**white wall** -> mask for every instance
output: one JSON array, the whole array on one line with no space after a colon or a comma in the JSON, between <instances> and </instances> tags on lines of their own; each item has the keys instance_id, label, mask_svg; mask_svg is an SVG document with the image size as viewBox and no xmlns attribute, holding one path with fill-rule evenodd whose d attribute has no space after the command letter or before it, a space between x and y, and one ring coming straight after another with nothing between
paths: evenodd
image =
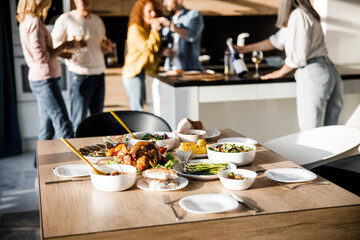
<instances>
[{"instance_id":1,"label":"white wall","mask_svg":"<svg viewBox=\"0 0 360 240\"><path fill-rule=\"evenodd\" d=\"M360 0L314 0L314 6L322 18L322 23L325 34L325 38L330 57L334 63L338 65L347 64L360 64Z\"/></svg>"}]
</instances>

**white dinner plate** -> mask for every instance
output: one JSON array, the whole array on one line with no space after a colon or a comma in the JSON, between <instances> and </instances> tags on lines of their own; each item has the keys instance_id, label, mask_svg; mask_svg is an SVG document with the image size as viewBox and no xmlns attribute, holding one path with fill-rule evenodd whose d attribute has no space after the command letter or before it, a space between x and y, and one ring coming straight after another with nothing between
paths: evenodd
<instances>
[{"instance_id":1,"label":"white dinner plate","mask_svg":"<svg viewBox=\"0 0 360 240\"><path fill-rule=\"evenodd\" d=\"M213 138L218 136L222 133L218 130L216 129L206 129L207 134L206 135L206 139L211 138Z\"/></svg>"},{"instance_id":2,"label":"white dinner plate","mask_svg":"<svg viewBox=\"0 0 360 240\"><path fill-rule=\"evenodd\" d=\"M185 210L192 213L198 213L202 214L209 213L218 213L225 212L233 210L237 208L239 204L236 200L231 197L227 195L221 194L200 194L198 195L193 195L182 198L179 202L179 205Z\"/></svg>"},{"instance_id":3,"label":"white dinner plate","mask_svg":"<svg viewBox=\"0 0 360 240\"><path fill-rule=\"evenodd\" d=\"M265 175L269 178L275 181L289 183L302 182L311 181L317 178L317 175L312 172L305 169L295 168L280 168L276 169L272 169L265 171Z\"/></svg>"},{"instance_id":4,"label":"white dinner plate","mask_svg":"<svg viewBox=\"0 0 360 240\"><path fill-rule=\"evenodd\" d=\"M149 187L149 185L145 182L143 178L138 181L137 183L137 187L144 190L155 191L175 191L186 187L187 186L189 181L185 178L182 177L178 177L179 184L178 187L177 187L173 189L153 189Z\"/></svg>"},{"instance_id":5,"label":"white dinner plate","mask_svg":"<svg viewBox=\"0 0 360 240\"><path fill-rule=\"evenodd\" d=\"M182 162L181 163L175 164L174 169L179 175L190 178L200 180L211 180L218 179L218 175L197 175L193 174L183 173L183 167L185 162ZM211 160L207 159L202 159L200 160L192 160L186 161L186 162L191 163L223 163L225 162ZM235 169L237 168L235 164L231 163L226 163L228 164L227 169Z\"/></svg>"},{"instance_id":6,"label":"white dinner plate","mask_svg":"<svg viewBox=\"0 0 360 240\"><path fill-rule=\"evenodd\" d=\"M95 157L83 156L92 163L97 164L102 163L100 162L105 162L109 160L114 160L115 158L115 156L107 157Z\"/></svg>"},{"instance_id":7,"label":"white dinner plate","mask_svg":"<svg viewBox=\"0 0 360 240\"><path fill-rule=\"evenodd\" d=\"M258 143L256 140L250 138L242 137L231 137L229 138L224 138L220 139L217 141L218 143L229 142L239 142L252 144L254 145Z\"/></svg>"},{"instance_id":8,"label":"white dinner plate","mask_svg":"<svg viewBox=\"0 0 360 240\"><path fill-rule=\"evenodd\" d=\"M190 156L193 158L206 158L207 156L207 154L198 154L196 155L194 154Z\"/></svg>"},{"instance_id":9,"label":"white dinner plate","mask_svg":"<svg viewBox=\"0 0 360 240\"><path fill-rule=\"evenodd\" d=\"M60 177L78 177L89 176L90 174L90 167L86 164L72 164L70 165L65 165L57 167L53 169L54 174Z\"/></svg>"}]
</instances>

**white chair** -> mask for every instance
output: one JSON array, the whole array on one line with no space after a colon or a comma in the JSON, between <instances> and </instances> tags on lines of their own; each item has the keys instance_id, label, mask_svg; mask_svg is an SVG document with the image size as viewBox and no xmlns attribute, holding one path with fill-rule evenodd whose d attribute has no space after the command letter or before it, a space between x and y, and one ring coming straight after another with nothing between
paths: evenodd
<instances>
[{"instance_id":1,"label":"white chair","mask_svg":"<svg viewBox=\"0 0 360 240\"><path fill-rule=\"evenodd\" d=\"M308 169L310 169L348 156L355 155L360 144L360 128L341 125L335 125L333 126L328 126L316 128L280 137L269 141L264 144L264 146L292 161Z\"/></svg>"},{"instance_id":2,"label":"white chair","mask_svg":"<svg viewBox=\"0 0 360 240\"><path fill-rule=\"evenodd\" d=\"M360 128L360 103L355 110L345 124L347 126L355 127Z\"/></svg>"}]
</instances>

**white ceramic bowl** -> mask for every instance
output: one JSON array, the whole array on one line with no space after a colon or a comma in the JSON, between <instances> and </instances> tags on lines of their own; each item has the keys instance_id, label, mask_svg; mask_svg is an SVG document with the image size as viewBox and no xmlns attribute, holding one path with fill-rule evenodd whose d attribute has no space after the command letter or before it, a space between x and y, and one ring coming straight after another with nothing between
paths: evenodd
<instances>
[{"instance_id":1,"label":"white ceramic bowl","mask_svg":"<svg viewBox=\"0 0 360 240\"><path fill-rule=\"evenodd\" d=\"M196 143L198 139L205 139L206 137L207 132L205 130L189 129L191 130L181 131L183 132L178 132L178 135L180 139L180 141L185 142L189 142Z\"/></svg>"},{"instance_id":2,"label":"white ceramic bowl","mask_svg":"<svg viewBox=\"0 0 360 240\"><path fill-rule=\"evenodd\" d=\"M256 172L244 169L232 169L228 170L224 170L218 173L218 176L221 182L225 188L232 190L244 190L250 188L257 176ZM236 179L232 179L228 178L228 173L232 172L236 175L241 175L247 179L240 180Z\"/></svg>"},{"instance_id":3,"label":"white ceramic bowl","mask_svg":"<svg viewBox=\"0 0 360 240\"><path fill-rule=\"evenodd\" d=\"M226 142L224 143L216 143L208 145L207 150L208 158L212 160L214 160L226 162L231 162L238 166L241 166L246 165L252 162L255 158L256 151L256 147L252 144L247 143L235 142ZM221 145L222 144L235 144L236 146L240 146L242 145L247 146L253 149L253 150L247 152L231 153L218 152L210 149L216 147L217 145Z\"/></svg>"},{"instance_id":4,"label":"white ceramic bowl","mask_svg":"<svg viewBox=\"0 0 360 240\"><path fill-rule=\"evenodd\" d=\"M106 165L98 166L97 169L106 172L111 172L118 171L125 172L128 174L122 175L116 175L112 176L108 175L99 175L95 174L94 170L92 168L90 171L91 182L94 187L99 190L108 192L121 191L131 188L134 185L136 177L136 169L134 166L121 164L114 164L112 165Z\"/></svg>"},{"instance_id":5,"label":"white ceramic bowl","mask_svg":"<svg viewBox=\"0 0 360 240\"><path fill-rule=\"evenodd\" d=\"M135 132L134 135L140 139L142 138L148 133L152 135L153 135L157 134L162 135L166 134L169 138L169 139L160 140L156 140L155 143L160 147L166 147L168 144L168 148L169 150L173 148L175 143L176 138L176 134L172 132ZM130 134L127 135L132 139L130 141L132 145L135 145L137 142L142 141L152 141L150 140L140 140L132 138Z\"/></svg>"}]
</instances>

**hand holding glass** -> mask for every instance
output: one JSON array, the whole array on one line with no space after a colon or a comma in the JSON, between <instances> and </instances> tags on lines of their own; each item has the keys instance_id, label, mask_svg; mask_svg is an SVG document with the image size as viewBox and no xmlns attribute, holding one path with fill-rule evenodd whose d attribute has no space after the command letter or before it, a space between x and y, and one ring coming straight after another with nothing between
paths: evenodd
<instances>
[{"instance_id":1,"label":"hand holding glass","mask_svg":"<svg viewBox=\"0 0 360 240\"><path fill-rule=\"evenodd\" d=\"M255 64L255 74L252 76L255 78L260 78L259 69L259 63L261 63L263 59L263 52L261 51L253 51L252 54L252 60Z\"/></svg>"}]
</instances>

